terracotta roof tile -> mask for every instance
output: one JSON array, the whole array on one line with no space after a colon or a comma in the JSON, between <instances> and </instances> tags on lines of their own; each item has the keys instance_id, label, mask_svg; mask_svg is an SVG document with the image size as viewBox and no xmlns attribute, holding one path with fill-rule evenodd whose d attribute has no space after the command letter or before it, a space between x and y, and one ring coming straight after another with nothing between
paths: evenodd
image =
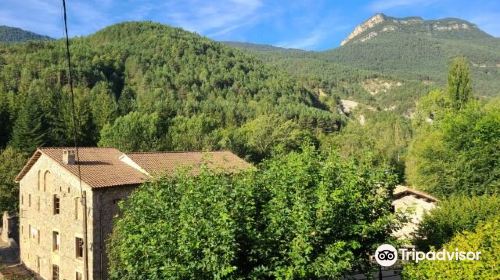
<instances>
[{"instance_id":1,"label":"terracotta roof tile","mask_svg":"<svg viewBox=\"0 0 500 280\"><path fill-rule=\"evenodd\" d=\"M406 186L398 185L394 190L393 195L394 193L394 197L399 198L405 195L409 194L416 195L423 198L430 200L432 202L436 202L439 200L429 194L425 193L425 192L410 188Z\"/></svg>"},{"instance_id":2,"label":"terracotta roof tile","mask_svg":"<svg viewBox=\"0 0 500 280\"><path fill-rule=\"evenodd\" d=\"M216 152L163 152L141 153L129 153L126 155L151 175L169 175L180 169L186 168L195 173L199 173L199 168L203 165L210 169L218 170L222 170L226 172L237 172L246 169L251 168L251 165L231 152L227 151L220 151Z\"/></svg>"},{"instance_id":3,"label":"terracotta roof tile","mask_svg":"<svg viewBox=\"0 0 500 280\"><path fill-rule=\"evenodd\" d=\"M184 168L191 168L194 173L199 172L199 167L205 164L208 168L228 172L235 172L253 167L251 165L229 151L213 152L167 152L133 153L125 154L114 148L79 148L79 160L81 171L81 180L93 188L98 188L128 185L135 185L143 183L148 180L150 176L161 175L168 175L173 174L176 170ZM76 176L78 176L78 165L72 165L64 164L62 160L64 150L69 150L74 148L39 148L33 155L16 178L16 182L20 181L42 154L46 155ZM126 157L130 158L134 163L126 162L123 158Z\"/></svg>"},{"instance_id":4,"label":"terracotta roof tile","mask_svg":"<svg viewBox=\"0 0 500 280\"><path fill-rule=\"evenodd\" d=\"M111 148L79 148L79 160L81 171L81 180L94 188L107 187L112 186L141 184L149 177L123 162L119 158L123 153L117 149ZM78 165L69 165L62 162L63 151L72 148L40 148L39 150L44 154L50 157L76 176L78 175Z\"/></svg>"}]
</instances>

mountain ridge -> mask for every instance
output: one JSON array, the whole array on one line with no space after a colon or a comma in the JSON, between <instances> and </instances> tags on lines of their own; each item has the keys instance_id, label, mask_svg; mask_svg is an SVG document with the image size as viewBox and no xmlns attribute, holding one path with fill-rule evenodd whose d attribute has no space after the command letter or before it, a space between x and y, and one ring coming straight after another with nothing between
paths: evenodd
<instances>
[{"instance_id":1,"label":"mountain ridge","mask_svg":"<svg viewBox=\"0 0 500 280\"><path fill-rule=\"evenodd\" d=\"M52 40L54 39L48 36L42 35L29 31L17 27L13 27L4 25L0 25L0 42L5 42L10 43L30 41L34 40L38 41L42 40L46 41L47 40Z\"/></svg>"},{"instance_id":2,"label":"mountain ridge","mask_svg":"<svg viewBox=\"0 0 500 280\"><path fill-rule=\"evenodd\" d=\"M472 39L479 38L495 38L477 27L477 25L462 19L456 18L446 18L431 20L425 20L421 17L415 16L400 18L388 16L382 13L378 13L356 26L346 39L341 42L341 46L351 43L364 42L385 33L398 32L413 34L426 35L431 37L446 38Z\"/></svg>"}]
</instances>

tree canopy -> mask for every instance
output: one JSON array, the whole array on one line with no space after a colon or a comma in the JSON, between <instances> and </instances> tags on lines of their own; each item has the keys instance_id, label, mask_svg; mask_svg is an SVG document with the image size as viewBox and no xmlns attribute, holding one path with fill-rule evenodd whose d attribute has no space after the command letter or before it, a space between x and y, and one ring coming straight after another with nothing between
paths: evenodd
<instances>
[{"instance_id":1,"label":"tree canopy","mask_svg":"<svg viewBox=\"0 0 500 280\"><path fill-rule=\"evenodd\" d=\"M111 279L326 279L337 278L353 268L365 267L369 263L367 257L377 244L385 240L395 225L394 216L391 212L391 198L394 185L394 176L383 168L340 158L334 153L323 155L306 145L302 152L293 152L267 160L257 170L230 176L206 170L196 177L179 175L146 184L132 194L130 199L121 204L122 217L117 220L110 241Z\"/></svg>"}]
</instances>

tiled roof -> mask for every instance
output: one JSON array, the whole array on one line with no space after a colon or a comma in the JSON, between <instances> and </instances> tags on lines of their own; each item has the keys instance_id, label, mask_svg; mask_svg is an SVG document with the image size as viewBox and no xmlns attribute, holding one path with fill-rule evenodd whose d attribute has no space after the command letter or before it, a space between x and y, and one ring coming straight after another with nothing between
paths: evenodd
<instances>
[{"instance_id":1,"label":"tiled roof","mask_svg":"<svg viewBox=\"0 0 500 280\"><path fill-rule=\"evenodd\" d=\"M93 188L98 188L128 185L136 185L144 182L154 175L173 174L177 169L188 168L195 173L199 171L200 166L204 164L209 168L226 172L236 172L241 170L250 168L251 165L229 151L213 152L171 152L131 153L126 155L117 149L113 148L93 148L79 148L79 159L82 181L86 183ZM49 157L63 167L76 176L78 176L78 165L64 164L62 160L63 156L63 151L73 149L71 148L39 148L30 159L15 179L19 182L39 158L43 154ZM131 162L123 159L127 157L133 161Z\"/></svg>"},{"instance_id":2,"label":"tiled roof","mask_svg":"<svg viewBox=\"0 0 500 280\"><path fill-rule=\"evenodd\" d=\"M439 200L438 199L426 193L425 192L410 188L406 186L398 185L394 190L393 194L395 198L399 198L406 195L415 195L424 199L426 199L432 202L436 202Z\"/></svg>"},{"instance_id":3,"label":"tiled roof","mask_svg":"<svg viewBox=\"0 0 500 280\"><path fill-rule=\"evenodd\" d=\"M176 171L185 168L190 170L191 172L198 173L201 166L204 165L208 168L214 170L218 170L226 172L235 172L250 168L252 166L231 152L227 151L220 151L218 152L175 152L153 153L128 153L127 156L148 173L152 175L167 175L172 174Z\"/></svg>"}]
</instances>

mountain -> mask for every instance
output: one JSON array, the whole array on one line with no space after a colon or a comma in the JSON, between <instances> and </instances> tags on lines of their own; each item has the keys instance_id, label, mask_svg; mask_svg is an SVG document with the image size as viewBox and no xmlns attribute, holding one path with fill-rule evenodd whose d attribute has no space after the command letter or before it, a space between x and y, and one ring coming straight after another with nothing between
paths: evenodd
<instances>
[{"instance_id":1,"label":"mountain","mask_svg":"<svg viewBox=\"0 0 500 280\"><path fill-rule=\"evenodd\" d=\"M306 83L311 89L337 95L344 99L352 100L385 110L395 110L409 115L414 107L417 99L434 87L442 87L446 84L448 63L455 56L466 56L470 62L475 95L484 98L500 95L500 40L482 31L474 24L464 20L451 18L434 20L424 20L419 17L396 18L381 14L377 14L355 28L339 47L320 52L292 51L275 47L263 49L252 45L239 46L233 43L231 45L257 56L266 63L286 71Z\"/></svg>"},{"instance_id":2,"label":"mountain","mask_svg":"<svg viewBox=\"0 0 500 280\"><path fill-rule=\"evenodd\" d=\"M53 39L47 36L41 35L15 27L3 26L4 25L0 26L0 42L20 42L38 40L51 40Z\"/></svg>"},{"instance_id":3,"label":"mountain","mask_svg":"<svg viewBox=\"0 0 500 280\"><path fill-rule=\"evenodd\" d=\"M420 17L415 17L397 18L384 15L380 13L375 15L356 27L352 33L347 38L341 42L342 46L349 43L364 42L376 37L384 33L403 33L415 35L422 35L437 38L460 39L476 39L491 38L491 36L479 29L476 25L461 19L453 18L448 18L436 20L424 20Z\"/></svg>"}]
</instances>

